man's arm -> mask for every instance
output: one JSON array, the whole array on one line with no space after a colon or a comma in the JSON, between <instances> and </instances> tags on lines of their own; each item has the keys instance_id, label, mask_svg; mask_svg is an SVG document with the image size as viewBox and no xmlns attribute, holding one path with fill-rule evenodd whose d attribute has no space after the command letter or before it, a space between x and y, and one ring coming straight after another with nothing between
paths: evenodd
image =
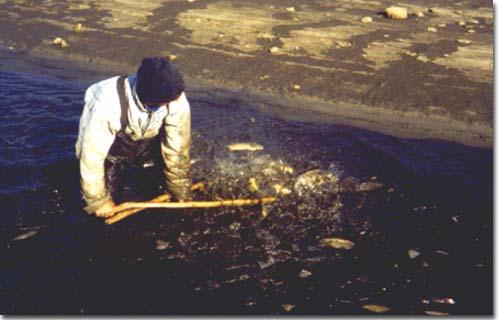
<instances>
[{"instance_id":1,"label":"man's arm","mask_svg":"<svg viewBox=\"0 0 500 320\"><path fill-rule=\"evenodd\" d=\"M164 124L164 133L161 145L161 151L164 163L164 172L168 189L178 200L187 200L191 199L191 180L189 175L190 165L191 126L190 113L190 105L184 93L182 93L180 97L169 104L169 114L165 117Z\"/></svg>"},{"instance_id":2,"label":"man's arm","mask_svg":"<svg viewBox=\"0 0 500 320\"><path fill-rule=\"evenodd\" d=\"M81 184L83 197L87 205L84 210L91 214L106 206L112 201L111 197L105 185L105 170L104 165L105 159L115 138L116 131L108 120L110 110L105 109L112 107L102 104L95 96L89 97L87 92L86 99L86 103L80 124L80 133L79 141L77 145L77 155L80 160L80 164Z\"/></svg>"}]
</instances>

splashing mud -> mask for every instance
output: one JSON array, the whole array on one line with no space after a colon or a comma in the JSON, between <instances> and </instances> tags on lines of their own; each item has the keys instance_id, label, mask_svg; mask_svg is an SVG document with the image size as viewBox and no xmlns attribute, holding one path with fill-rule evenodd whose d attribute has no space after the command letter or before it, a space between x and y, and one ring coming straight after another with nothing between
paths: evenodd
<instances>
[{"instance_id":1,"label":"splashing mud","mask_svg":"<svg viewBox=\"0 0 500 320\"><path fill-rule=\"evenodd\" d=\"M286 121L267 116L238 104L222 105L205 93L187 92L192 105L193 137L193 181L205 181L205 189L194 194L197 200L248 198L277 195L277 201L264 207L251 207L183 210L148 210L111 226L83 213L79 187L78 166L73 154L84 86L56 79L3 72L0 78L0 94L4 106L0 121L0 153L1 245L0 288L3 298L0 303L1 313L135 313L148 314L251 313L255 314L300 313L319 314L371 313L369 306L383 306L384 313L423 314L428 311L453 314L492 312L492 151L437 141L405 140L353 128ZM130 186L130 193L146 198L159 191L144 172L134 172L135 185ZM227 146L236 143L256 143L262 149L231 151ZM436 298L454 299L454 304L435 303ZM32 230L32 236L13 241L17 236ZM421 253L412 259L407 258L410 249Z\"/></svg>"}]
</instances>

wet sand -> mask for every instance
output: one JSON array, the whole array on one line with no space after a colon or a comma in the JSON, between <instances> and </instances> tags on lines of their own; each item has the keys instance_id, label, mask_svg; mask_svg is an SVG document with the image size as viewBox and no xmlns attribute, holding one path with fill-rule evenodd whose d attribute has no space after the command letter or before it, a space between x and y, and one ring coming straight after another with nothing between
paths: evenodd
<instances>
[{"instance_id":1,"label":"wet sand","mask_svg":"<svg viewBox=\"0 0 500 320\"><path fill-rule=\"evenodd\" d=\"M406 20L391 20L378 13L393 3L386 1L256 1L198 1L166 1L161 4L154 1L100 3L49 1L13 1L0 3L0 26L4 31L0 39L2 47L16 55L23 54L40 57L59 58L100 70L106 75L134 72L142 57L150 55L175 55L175 62L187 77L191 90L202 93L223 104L232 103L252 107L284 118L355 126L402 137L442 139L478 146L493 146L493 9L490 1L472 1L408 2L404 5L410 14ZM55 37L62 37L70 45L64 49L52 43ZM366 15L372 17L373 23L363 23L359 20ZM72 30L77 23L83 24L80 33ZM413 16L420 11L424 17Z\"/></svg>"}]
</instances>

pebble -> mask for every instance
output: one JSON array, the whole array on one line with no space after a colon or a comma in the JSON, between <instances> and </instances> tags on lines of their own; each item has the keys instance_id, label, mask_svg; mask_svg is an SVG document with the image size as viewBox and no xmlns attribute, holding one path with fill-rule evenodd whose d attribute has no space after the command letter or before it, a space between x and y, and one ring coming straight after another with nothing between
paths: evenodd
<instances>
[{"instance_id":1,"label":"pebble","mask_svg":"<svg viewBox=\"0 0 500 320\"><path fill-rule=\"evenodd\" d=\"M447 316L450 314L446 313L437 311L428 310L425 310L424 313L431 316Z\"/></svg>"},{"instance_id":2,"label":"pebble","mask_svg":"<svg viewBox=\"0 0 500 320\"><path fill-rule=\"evenodd\" d=\"M460 26L465 26L466 25L465 21L459 21L456 23Z\"/></svg>"},{"instance_id":3,"label":"pebble","mask_svg":"<svg viewBox=\"0 0 500 320\"><path fill-rule=\"evenodd\" d=\"M170 247L170 243L162 240L157 240L156 243L156 249L161 251L164 250L168 249Z\"/></svg>"},{"instance_id":4,"label":"pebble","mask_svg":"<svg viewBox=\"0 0 500 320\"><path fill-rule=\"evenodd\" d=\"M389 34L384 34L384 38L388 38L389 36Z\"/></svg>"},{"instance_id":5,"label":"pebble","mask_svg":"<svg viewBox=\"0 0 500 320\"><path fill-rule=\"evenodd\" d=\"M301 88L301 86L297 84L292 84L292 89L296 90L300 90Z\"/></svg>"},{"instance_id":6,"label":"pebble","mask_svg":"<svg viewBox=\"0 0 500 320\"><path fill-rule=\"evenodd\" d=\"M61 37L57 37L53 39L52 43L55 44L59 44L61 43L63 39Z\"/></svg>"},{"instance_id":7,"label":"pebble","mask_svg":"<svg viewBox=\"0 0 500 320\"><path fill-rule=\"evenodd\" d=\"M454 305L456 303L454 299L452 298L432 298L432 300L434 303L443 304Z\"/></svg>"},{"instance_id":8,"label":"pebble","mask_svg":"<svg viewBox=\"0 0 500 320\"><path fill-rule=\"evenodd\" d=\"M480 22L479 21L475 19L472 19L468 21L468 23L473 24L479 24Z\"/></svg>"},{"instance_id":9,"label":"pebble","mask_svg":"<svg viewBox=\"0 0 500 320\"><path fill-rule=\"evenodd\" d=\"M366 17L361 18L361 22L364 23L369 23L373 22L373 18L368 16L364 16Z\"/></svg>"},{"instance_id":10,"label":"pebble","mask_svg":"<svg viewBox=\"0 0 500 320\"><path fill-rule=\"evenodd\" d=\"M420 254L419 252L413 249L409 249L408 251L408 255L410 259L413 259L419 256Z\"/></svg>"},{"instance_id":11,"label":"pebble","mask_svg":"<svg viewBox=\"0 0 500 320\"><path fill-rule=\"evenodd\" d=\"M424 17L425 16L423 12L419 11L420 12L417 12L416 16L420 18Z\"/></svg>"},{"instance_id":12,"label":"pebble","mask_svg":"<svg viewBox=\"0 0 500 320\"><path fill-rule=\"evenodd\" d=\"M446 24L444 23L440 23L442 24L438 24L438 27L445 28L446 26Z\"/></svg>"},{"instance_id":13,"label":"pebble","mask_svg":"<svg viewBox=\"0 0 500 320\"><path fill-rule=\"evenodd\" d=\"M473 29L468 29L467 32L470 33L475 33L475 30Z\"/></svg>"},{"instance_id":14,"label":"pebble","mask_svg":"<svg viewBox=\"0 0 500 320\"><path fill-rule=\"evenodd\" d=\"M167 56L167 58L169 61L173 61L173 60L177 59L177 56L172 54L171 54Z\"/></svg>"},{"instance_id":15,"label":"pebble","mask_svg":"<svg viewBox=\"0 0 500 320\"><path fill-rule=\"evenodd\" d=\"M248 190L251 192L255 192L259 191L259 187L257 182L255 178L251 177L253 178L249 178L248 183Z\"/></svg>"},{"instance_id":16,"label":"pebble","mask_svg":"<svg viewBox=\"0 0 500 320\"><path fill-rule=\"evenodd\" d=\"M434 27L428 27L427 30L429 32L437 32L437 29Z\"/></svg>"},{"instance_id":17,"label":"pebble","mask_svg":"<svg viewBox=\"0 0 500 320\"><path fill-rule=\"evenodd\" d=\"M280 50L279 49L278 47L271 47L270 49L269 47L269 52L272 53L276 53Z\"/></svg>"},{"instance_id":18,"label":"pebble","mask_svg":"<svg viewBox=\"0 0 500 320\"><path fill-rule=\"evenodd\" d=\"M406 19L407 17L407 9L402 7L401 7L391 6L393 7L386 8L385 11L386 16L390 19Z\"/></svg>"},{"instance_id":19,"label":"pebble","mask_svg":"<svg viewBox=\"0 0 500 320\"><path fill-rule=\"evenodd\" d=\"M464 14L463 13L463 11L461 10L457 10L454 12L460 15Z\"/></svg>"},{"instance_id":20,"label":"pebble","mask_svg":"<svg viewBox=\"0 0 500 320\"><path fill-rule=\"evenodd\" d=\"M286 10L287 12L294 13L295 12L295 8L293 7L287 7Z\"/></svg>"}]
</instances>

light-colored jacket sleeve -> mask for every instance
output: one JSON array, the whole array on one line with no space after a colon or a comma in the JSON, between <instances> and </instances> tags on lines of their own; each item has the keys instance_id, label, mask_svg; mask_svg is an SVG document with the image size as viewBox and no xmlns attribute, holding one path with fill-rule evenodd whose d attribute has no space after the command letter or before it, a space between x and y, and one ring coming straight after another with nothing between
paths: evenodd
<instances>
[{"instance_id":1,"label":"light-colored jacket sleeve","mask_svg":"<svg viewBox=\"0 0 500 320\"><path fill-rule=\"evenodd\" d=\"M161 151L164 163L164 171L167 187L172 194L179 200L186 200L191 199L191 181L189 173L190 167L191 124L190 109L189 103L184 93L178 99L169 104L169 114L165 117L164 124L164 133L161 145Z\"/></svg>"},{"instance_id":2,"label":"light-colored jacket sleeve","mask_svg":"<svg viewBox=\"0 0 500 320\"><path fill-rule=\"evenodd\" d=\"M98 94L93 93L92 87L87 90L85 97L85 105L80 122L79 136L76 147L76 154L80 161L80 171L82 192L83 198L87 205L85 209L89 214L93 213L97 210L107 201L112 199L105 185L105 169L104 164L109 150L114 141L117 129L110 119L111 110L112 106L102 102L99 98Z\"/></svg>"}]
</instances>

